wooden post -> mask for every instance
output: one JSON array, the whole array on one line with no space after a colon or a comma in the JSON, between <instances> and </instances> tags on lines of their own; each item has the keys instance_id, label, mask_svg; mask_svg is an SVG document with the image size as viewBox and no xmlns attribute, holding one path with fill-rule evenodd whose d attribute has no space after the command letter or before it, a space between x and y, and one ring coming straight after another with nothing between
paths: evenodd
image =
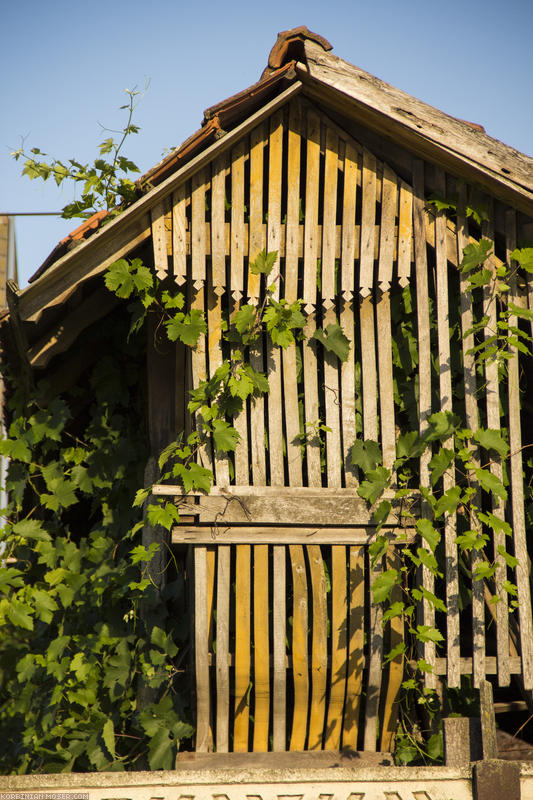
<instances>
[{"instance_id":1,"label":"wooden post","mask_svg":"<svg viewBox=\"0 0 533 800\"><path fill-rule=\"evenodd\" d=\"M482 755L480 722L479 718L451 717L443 719L444 749L444 764L448 767L460 767L467 766L473 761L479 760Z\"/></svg>"},{"instance_id":2,"label":"wooden post","mask_svg":"<svg viewBox=\"0 0 533 800\"><path fill-rule=\"evenodd\" d=\"M496 759L498 754L496 739L496 732L492 685L486 679L481 681L479 690L480 696L481 731L483 759Z\"/></svg>"}]
</instances>

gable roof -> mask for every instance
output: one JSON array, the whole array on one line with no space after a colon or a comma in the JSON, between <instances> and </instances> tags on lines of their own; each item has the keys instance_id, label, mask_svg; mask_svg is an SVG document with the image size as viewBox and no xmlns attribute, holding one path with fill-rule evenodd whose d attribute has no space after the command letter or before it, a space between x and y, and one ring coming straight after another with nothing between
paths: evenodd
<instances>
[{"instance_id":1,"label":"gable roof","mask_svg":"<svg viewBox=\"0 0 533 800\"><path fill-rule=\"evenodd\" d=\"M331 53L331 44L303 26L279 34L260 80L241 92L206 110L201 128L138 180L139 199L103 227L105 212L90 218L59 244L33 277L31 285L19 293L18 310L22 321L37 321L44 309L62 303L80 283L101 272L116 259L125 256L151 235L150 211L207 162L226 149L295 94L302 92L387 137L490 188L494 195L533 215L533 159L487 135L480 127L450 116L395 88Z\"/></svg>"}]
</instances>

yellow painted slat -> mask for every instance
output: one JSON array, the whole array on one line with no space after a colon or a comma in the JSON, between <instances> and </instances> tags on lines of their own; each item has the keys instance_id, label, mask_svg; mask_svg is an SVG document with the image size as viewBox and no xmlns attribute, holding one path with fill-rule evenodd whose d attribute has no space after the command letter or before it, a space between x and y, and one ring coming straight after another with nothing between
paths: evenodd
<instances>
[{"instance_id":1,"label":"yellow painted slat","mask_svg":"<svg viewBox=\"0 0 533 800\"><path fill-rule=\"evenodd\" d=\"M249 701L251 674L251 577L251 547L247 545L237 545L236 551L235 602L235 652L234 656L235 674L235 686L234 736L233 747L234 752L247 752L249 737Z\"/></svg>"},{"instance_id":2,"label":"yellow painted slat","mask_svg":"<svg viewBox=\"0 0 533 800\"><path fill-rule=\"evenodd\" d=\"M363 687L364 647L365 586L364 582L365 566L365 548L352 546L349 548L348 575L348 672L345 711L343 724L342 747L354 750L358 750L359 719Z\"/></svg>"},{"instance_id":3,"label":"yellow painted slat","mask_svg":"<svg viewBox=\"0 0 533 800\"><path fill-rule=\"evenodd\" d=\"M322 303L325 309L329 310L333 307L336 290L335 262L336 240L337 188L338 166L338 154L339 142L337 134L328 126L326 128L325 157L323 191L323 214L322 237L321 290Z\"/></svg>"},{"instance_id":4,"label":"yellow painted slat","mask_svg":"<svg viewBox=\"0 0 533 800\"><path fill-rule=\"evenodd\" d=\"M154 263L157 277L162 281L167 277L168 271L167 238L165 219L165 205L162 200L151 209L151 222Z\"/></svg>"},{"instance_id":5,"label":"yellow painted slat","mask_svg":"<svg viewBox=\"0 0 533 800\"><path fill-rule=\"evenodd\" d=\"M286 546L273 546L273 601L272 605L273 625L273 736L272 745L274 751L285 751L287 746L286 739L286 721L287 717L286 702L286 686L287 680L286 657L286 595L287 591L286 576Z\"/></svg>"},{"instance_id":6,"label":"yellow painted slat","mask_svg":"<svg viewBox=\"0 0 533 800\"><path fill-rule=\"evenodd\" d=\"M250 175L249 198L249 262L254 261L260 251L265 247L263 223L263 160L266 137L265 124L261 124L250 133ZM248 272L248 280L247 296L252 304L256 303L259 297L261 275Z\"/></svg>"},{"instance_id":7,"label":"yellow painted slat","mask_svg":"<svg viewBox=\"0 0 533 800\"><path fill-rule=\"evenodd\" d=\"M221 290L226 284L226 253L225 232L226 228L225 219L225 194L226 172L228 165L228 157L226 153L216 158L212 165L211 194L211 247L212 269L212 283L214 288L219 290L216 294L222 294Z\"/></svg>"},{"instance_id":8,"label":"yellow painted slat","mask_svg":"<svg viewBox=\"0 0 533 800\"><path fill-rule=\"evenodd\" d=\"M301 141L301 106L296 100L290 103L289 116L287 171L287 209L285 255L285 279L283 288L285 298L291 303L298 299L298 270L300 223L300 163Z\"/></svg>"},{"instance_id":9,"label":"yellow painted slat","mask_svg":"<svg viewBox=\"0 0 533 800\"><path fill-rule=\"evenodd\" d=\"M327 726L324 749L339 750L341 745L341 735L347 675L347 637L346 633L348 614L347 593L346 550L344 546L334 545L331 549L332 564L331 573L331 680L327 720Z\"/></svg>"},{"instance_id":10,"label":"yellow painted slat","mask_svg":"<svg viewBox=\"0 0 533 800\"><path fill-rule=\"evenodd\" d=\"M208 613L207 570L206 547L199 546L194 548L194 582L195 604L194 632L195 646L196 703L196 752L207 752L210 744L210 701L208 647Z\"/></svg>"},{"instance_id":11,"label":"yellow painted slat","mask_svg":"<svg viewBox=\"0 0 533 800\"><path fill-rule=\"evenodd\" d=\"M195 288L199 289L206 278L206 227L205 223L206 209L206 188L207 174L206 167L193 175L192 179L191 210L191 243L192 265L192 278Z\"/></svg>"},{"instance_id":12,"label":"yellow painted slat","mask_svg":"<svg viewBox=\"0 0 533 800\"><path fill-rule=\"evenodd\" d=\"M403 655L399 654L389 661L387 668L387 687L382 706L382 718L380 736L380 750L386 752L392 752L394 748L394 742L398 718L401 689L401 685L404 677L404 662ZM388 624L390 629L389 650L394 650L404 639L404 627L402 617L398 616L391 619ZM387 564L387 569L396 569L398 572L403 564L397 548L390 548L386 558ZM391 604L402 600L402 588L397 585L392 588L390 599Z\"/></svg>"},{"instance_id":13,"label":"yellow painted slat","mask_svg":"<svg viewBox=\"0 0 533 800\"><path fill-rule=\"evenodd\" d=\"M307 113L307 152L306 175L305 225L304 234L304 272L303 297L307 310L316 303L317 284L316 277L318 250L318 215L319 193L320 143L320 119L316 113L308 108Z\"/></svg>"},{"instance_id":14,"label":"yellow painted slat","mask_svg":"<svg viewBox=\"0 0 533 800\"><path fill-rule=\"evenodd\" d=\"M255 700L253 734L253 752L263 752L268 751L269 739L270 687L269 611L269 582L268 545L257 545L253 547L254 567L254 695Z\"/></svg>"},{"instance_id":15,"label":"yellow painted slat","mask_svg":"<svg viewBox=\"0 0 533 800\"><path fill-rule=\"evenodd\" d=\"M181 184L172 195L172 241L173 263L173 273L175 282L179 285L185 282L186 276L186 199L186 184Z\"/></svg>"},{"instance_id":16,"label":"yellow painted slat","mask_svg":"<svg viewBox=\"0 0 533 800\"><path fill-rule=\"evenodd\" d=\"M310 545L307 549L312 589L312 638L311 661L311 698L308 745L308 750L322 749L326 708L327 672L328 657L327 652L327 605L326 584L323 559L320 546Z\"/></svg>"},{"instance_id":17,"label":"yellow painted slat","mask_svg":"<svg viewBox=\"0 0 533 800\"><path fill-rule=\"evenodd\" d=\"M309 695L308 654L308 591L303 547L299 545L290 545L289 549L292 571L293 595L292 657L292 673L294 688L294 705L290 743L290 750L305 750L306 740Z\"/></svg>"},{"instance_id":18,"label":"yellow painted slat","mask_svg":"<svg viewBox=\"0 0 533 800\"><path fill-rule=\"evenodd\" d=\"M222 545L217 548L217 595L216 606L217 612L216 627L216 752L229 752L229 725L230 703L229 666L228 664L229 644L230 586L230 546Z\"/></svg>"}]
</instances>

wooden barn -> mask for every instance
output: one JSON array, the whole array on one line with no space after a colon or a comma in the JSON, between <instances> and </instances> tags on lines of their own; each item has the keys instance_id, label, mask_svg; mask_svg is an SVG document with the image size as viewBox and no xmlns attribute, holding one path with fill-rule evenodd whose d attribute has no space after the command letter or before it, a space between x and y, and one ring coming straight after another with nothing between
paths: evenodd
<instances>
[{"instance_id":1,"label":"wooden barn","mask_svg":"<svg viewBox=\"0 0 533 800\"><path fill-rule=\"evenodd\" d=\"M259 82L205 111L201 129L139 180L139 198L108 224L97 214L57 247L26 289L11 294L10 307L14 338L32 370L55 376L56 381L76 380L85 368L78 358L67 376L63 364L90 325L114 313L119 301L104 288L102 275L116 259L140 256L169 287L179 287L205 316L208 330L192 351L180 345L159 347L153 323L148 336L149 460L145 474L156 495L176 498L182 519L172 532L172 544L189 552L187 576L194 613L192 668L196 695L195 751L216 753L320 750L391 751L406 657L384 658L408 633L400 616L382 624L383 606L373 601L370 586L382 570L400 565L401 549L415 541L417 509L407 519L394 507L383 529L391 542L386 555L373 566L368 552L377 528L372 510L358 492L362 476L352 464L351 449L358 439L378 442L384 468L394 468L398 435L409 429L425 431L432 412L455 411L472 431L484 426L509 438L510 458L490 457L490 471L508 483L508 496L489 510L512 525L512 536L488 530L490 553L499 567L492 578L472 580L476 554L460 555L456 539L460 526L455 512L447 515L443 526L442 579L421 570L421 585L446 603L446 613L422 599L417 622L441 630L442 645L427 640L418 654L430 667L425 686L458 688L466 674L477 688L486 677L503 688L516 678L526 694L533 689L533 638L526 526L529 501L527 451L528 357L513 349L504 371L496 360L475 361L473 322L484 314L486 339L497 326L496 306L486 288L471 292L460 266L466 245L488 239L491 281L515 249L533 240L533 160L491 138L478 126L447 115L407 95L332 54L328 41L302 27L279 34ZM189 392L214 373L230 353L223 332L241 306L262 304L267 286L248 266L264 249L276 253L274 300L302 301L306 338L283 349L261 340L252 353L253 367L268 374L269 394L248 403L233 422L241 436L234 457L205 446L198 457L215 475L212 492L186 494L178 487L158 483L157 456L168 443L197 424L187 411ZM344 362L323 348L312 333L339 323L350 345ZM509 286L512 304L533 311L533 285L518 271ZM418 483L429 485L429 453L420 458ZM518 605L502 588L507 579L516 585ZM444 490L455 483L450 470L443 475ZM504 545L517 562L504 560L498 548ZM470 586L471 600L465 602L459 584Z\"/></svg>"}]
</instances>

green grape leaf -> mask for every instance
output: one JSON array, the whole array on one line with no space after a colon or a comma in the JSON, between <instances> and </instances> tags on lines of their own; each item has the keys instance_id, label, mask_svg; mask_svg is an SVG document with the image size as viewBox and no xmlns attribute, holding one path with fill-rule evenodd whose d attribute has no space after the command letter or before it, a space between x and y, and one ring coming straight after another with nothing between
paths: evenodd
<instances>
[{"instance_id":1,"label":"green grape leaf","mask_svg":"<svg viewBox=\"0 0 533 800\"><path fill-rule=\"evenodd\" d=\"M389 597L392 590L398 581L398 571L394 569L391 569L384 572L376 578L371 588L372 588L373 598L375 603L381 603Z\"/></svg>"},{"instance_id":2,"label":"green grape leaf","mask_svg":"<svg viewBox=\"0 0 533 800\"><path fill-rule=\"evenodd\" d=\"M383 467L380 467L375 470L371 470L366 473L366 479L360 485L357 491L359 495L371 505L375 503L390 484L391 474L389 470Z\"/></svg>"},{"instance_id":3,"label":"green grape leaf","mask_svg":"<svg viewBox=\"0 0 533 800\"><path fill-rule=\"evenodd\" d=\"M250 262L250 271L254 274L262 274L269 275L278 257L278 251L267 252L264 248L256 257L254 262Z\"/></svg>"},{"instance_id":4,"label":"green grape leaf","mask_svg":"<svg viewBox=\"0 0 533 800\"><path fill-rule=\"evenodd\" d=\"M378 443L372 440L364 440L357 439L350 449L350 457L352 465L360 468L366 473L373 470L382 463L382 453L381 448Z\"/></svg>"},{"instance_id":5,"label":"green grape leaf","mask_svg":"<svg viewBox=\"0 0 533 800\"><path fill-rule=\"evenodd\" d=\"M224 420L215 419L212 424L213 436L216 449L223 452L234 451L240 438L240 436L234 427L232 426Z\"/></svg>"},{"instance_id":6,"label":"green grape leaf","mask_svg":"<svg viewBox=\"0 0 533 800\"><path fill-rule=\"evenodd\" d=\"M485 261L492 250L493 245L492 242L486 239L482 239L479 244L471 243L466 246L463 251L463 257L460 268L463 273L468 273L482 265Z\"/></svg>"},{"instance_id":7,"label":"green grape leaf","mask_svg":"<svg viewBox=\"0 0 533 800\"><path fill-rule=\"evenodd\" d=\"M431 471L431 484L434 486L454 461L455 451L442 447L436 454L434 454L429 464Z\"/></svg>"},{"instance_id":8,"label":"green grape leaf","mask_svg":"<svg viewBox=\"0 0 533 800\"><path fill-rule=\"evenodd\" d=\"M417 531L428 544L432 553L434 552L441 538L441 534L433 526L430 520L426 519L419 519L416 524Z\"/></svg>"},{"instance_id":9,"label":"green grape leaf","mask_svg":"<svg viewBox=\"0 0 533 800\"><path fill-rule=\"evenodd\" d=\"M482 489L499 497L504 500L506 500L508 496L507 491L499 478L486 469L476 468L474 472L479 483Z\"/></svg>"},{"instance_id":10,"label":"green grape leaf","mask_svg":"<svg viewBox=\"0 0 533 800\"><path fill-rule=\"evenodd\" d=\"M509 446L502 436L500 431L495 429L481 429L473 432L473 437L485 450L493 450L501 456L505 458L509 451Z\"/></svg>"},{"instance_id":11,"label":"green grape leaf","mask_svg":"<svg viewBox=\"0 0 533 800\"><path fill-rule=\"evenodd\" d=\"M325 331L320 329L315 330L311 338L313 338L320 342L327 351L333 353L343 362L347 361L350 350L350 341L345 335L341 327L338 323L331 323L326 327Z\"/></svg>"}]
</instances>

